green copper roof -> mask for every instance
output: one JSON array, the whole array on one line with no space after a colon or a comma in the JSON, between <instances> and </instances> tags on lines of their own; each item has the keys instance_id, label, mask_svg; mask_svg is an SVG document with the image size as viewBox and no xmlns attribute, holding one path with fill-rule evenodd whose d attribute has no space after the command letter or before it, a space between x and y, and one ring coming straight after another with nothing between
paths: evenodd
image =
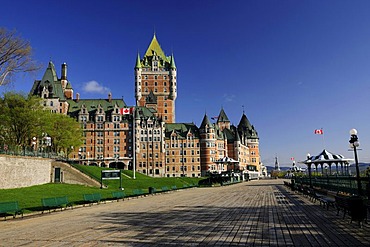
<instances>
[{"instance_id":1,"label":"green copper roof","mask_svg":"<svg viewBox=\"0 0 370 247\"><path fill-rule=\"evenodd\" d=\"M170 138L170 134L171 136L172 132L176 132L180 137L185 138L189 132L193 134L196 138L199 138L199 132L197 126L193 123L167 123L165 126L165 134L167 138Z\"/></svg>"},{"instance_id":2,"label":"green copper roof","mask_svg":"<svg viewBox=\"0 0 370 247\"><path fill-rule=\"evenodd\" d=\"M211 127L213 126L208 117L206 113L199 128L203 129L207 124L210 128Z\"/></svg>"},{"instance_id":3,"label":"green copper roof","mask_svg":"<svg viewBox=\"0 0 370 247\"><path fill-rule=\"evenodd\" d=\"M104 109L105 113L109 112L113 110L116 103L119 108L125 107L127 106L123 99L113 99L110 101L107 99L80 99L78 100L67 100L67 101L69 105L68 111L68 115L74 117L78 116L78 114L83 105L84 105L89 113L90 114L95 115L96 109L97 111L99 104Z\"/></svg>"},{"instance_id":4,"label":"green copper roof","mask_svg":"<svg viewBox=\"0 0 370 247\"><path fill-rule=\"evenodd\" d=\"M154 94L152 90L151 90L147 97L146 98L146 103L156 104L157 102L157 98Z\"/></svg>"},{"instance_id":5,"label":"green copper roof","mask_svg":"<svg viewBox=\"0 0 370 247\"><path fill-rule=\"evenodd\" d=\"M72 89L71 83L69 81L66 86L66 89Z\"/></svg>"},{"instance_id":6,"label":"green copper roof","mask_svg":"<svg viewBox=\"0 0 370 247\"><path fill-rule=\"evenodd\" d=\"M65 96L63 90L61 82L61 80L57 78L57 76L54 64L50 61L46 70L43 76L42 80L36 80L34 83L30 93L33 95L40 95L41 92L44 88L49 91L49 98L58 98L61 100L65 100ZM71 85L69 85L69 88L71 88Z\"/></svg>"},{"instance_id":7,"label":"green copper roof","mask_svg":"<svg viewBox=\"0 0 370 247\"><path fill-rule=\"evenodd\" d=\"M47 81L52 82L54 82L58 80L56 73L55 67L53 63L51 62L53 61L50 61L46 70L42 79L43 82Z\"/></svg>"},{"instance_id":8,"label":"green copper roof","mask_svg":"<svg viewBox=\"0 0 370 247\"><path fill-rule=\"evenodd\" d=\"M135 68L141 68L142 66L141 67L140 56L138 52L137 56Z\"/></svg>"},{"instance_id":9,"label":"green copper roof","mask_svg":"<svg viewBox=\"0 0 370 247\"><path fill-rule=\"evenodd\" d=\"M174 57L174 55L172 54L170 62L170 68L171 68L175 69L176 67Z\"/></svg>"},{"instance_id":10,"label":"green copper roof","mask_svg":"<svg viewBox=\"0 0 370 247\"><path fill-rule=\"evenodd\" d=\"M251 128L251 124L245 114L243 112L243 114L238 126L239 127L249 128L249 129Z\"/></svg>"},{"instance_id":11,"label":"green copper roof","mask_svg":"<svg viewBox=\"0 0 370 247\"><path fill-rule=\"evenodd\" d=\"M242 136L246 136L249 139L258 139L258 134L256 130L255 131L253 124L252 126L245 114L243 112L243 115L238 126L238 131L242 133L241 134Z\"/></svg>"},{"instance_id":12,"label":"green copper roof","mask_svg":"<svg viewBox=\"0 0 370 247\"><path fill-rule=\"evenodd\" d=\"M150 118L148 117L156 118L154 114L155 112L156 111L151 108L143 107L137 107L139 106L135 107L135 117L140 119L141 118Z\"/></svg>"},{"instance_id":13,"label":"green copper roof","mask_svg":"<svg viewBox=\"0 0 370 247\"><path fill-rule=\"evenodd\" d=\"M223 131L224 136L225 136L229 143L230 142L234 142L237 138L237 137L233 131L229 129L226 129L226 127Z\"/></svg>"},{"instance_id":14,"label":"green copper roof","mask_svg":"<svg viewBox=\"0 0 370 247\"><path fill-rule=\"evenodd\" d=\"M153 38L145 54L146 57L150 57L154 55L155 54L168 62L168 58L165 55L157 39L155 33L153 37Z\"/></svg>"},{"instance_id":15,"label":"green copper roof","mask_svg":"<svg viewBox=\"0 0 370 247\"><path fill-rule=\"evenodd\" d=\"M223 108L222 108L218 117L217 122L230 122Z\"/></svg>"}]
</instances>

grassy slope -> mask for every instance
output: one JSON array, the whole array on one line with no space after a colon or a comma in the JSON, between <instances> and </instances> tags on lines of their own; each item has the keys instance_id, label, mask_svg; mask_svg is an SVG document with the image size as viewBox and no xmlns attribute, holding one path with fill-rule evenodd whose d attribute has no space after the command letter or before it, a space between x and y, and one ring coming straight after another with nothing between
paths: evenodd
<instances>
[{"instance_id":1,"label":"grassy slope","mask_svg":"<svg viewBox=\"0 0 370 247\"><path fill-rule=\"evenodd\" d=\"M15 189L0 189L0 202L11 201L18 201L21 208L26 209L25 212L41 210L41 199L43 198L63 196L68 196L69 201L78 204L83 200L83 194L96 193L101 193L103 198L111 198L112 192L119 190L120 184L120 180L104 180L103 183L109 187L105 189L80 185L64 184L47 184ZM148 187L155 187L159 192L164 185L170 188L175 185L179 188L181 188L185 185L190 185L197 184L200 178L152 178L136 172L136 179L132 179L132 171L126 171L125 169L122 179L122 186L127 196L132 195L132 190L138 188L143 189L144 192L148 192ZM100 179L100 176L102 168L89 166L76 166L85 173L93 177Z\"/></svg>"}]
</instances>

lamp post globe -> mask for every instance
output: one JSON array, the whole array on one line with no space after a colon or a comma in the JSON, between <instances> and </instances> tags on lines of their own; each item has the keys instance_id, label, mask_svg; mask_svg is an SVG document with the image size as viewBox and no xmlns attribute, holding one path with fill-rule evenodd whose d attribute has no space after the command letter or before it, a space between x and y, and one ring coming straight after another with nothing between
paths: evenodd
<instances>
[{"instance_id":1,"label":"lamp post globe","mask_svg":"<svg viewBox=\"0 0 370 247\"><path fill-rule=\"evenodd\" d=\"M358 160L357 151L357 147L359 147L359 145L357 133L358 133L356 129L351 129L350 132L349 132L351 136L349 141L351 149L352 148L353 148L355 160L356 172L356 177L358 189L358 195L361 196L362 194L362 189L360 175Z\"/></svg>"},{"instance_id":2,"label":"lamp post globe","mask_svg":"<svg viewBox=\"0 0 370 247\"><path fill-rule=\"evenodd\" d=\"M357 130L356 129L352 129L349 131L350 135L357 135Z\"/></svg>"}]
</instances>

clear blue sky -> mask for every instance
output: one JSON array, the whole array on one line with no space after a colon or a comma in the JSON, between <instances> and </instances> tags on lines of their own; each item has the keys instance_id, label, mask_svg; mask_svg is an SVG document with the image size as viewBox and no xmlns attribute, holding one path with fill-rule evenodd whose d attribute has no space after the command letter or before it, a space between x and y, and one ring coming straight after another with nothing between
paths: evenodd
<instances>
[{"instance_id":1,"label":"clear blue sky","mask_svg":"<svg viewBox=\"0 0 370 247\"><path fill-rule=\"evenodd\" d=\"M34 51L34 58L43 65L43 69L31 76L17 78L12 86L5 88L29 92L34 80L41 79L50 59L54 62L60 77L60 65L65 61L68 65L68 77L75 91L80 93L82 98L105 98L110 90L115 98L123 98L128 105L134 105L134 66L137 53L144 54L155 32L164 52L169 56L173 51L178 71L178 97L176 103L176 122L194 122L199 126L204 115L217 116L222 106L233 124L239 123L244 107L246 115L257 130L260 138L260 151L264 165L272 165L276 154L281 165L291 165L290 157L295 157L296 161L304 160L308 152L316 156L324 148L352 159L353 152L348 151L349 129L357 128L362 150L358 153L361 162L370 162L370 1L318 1L272 0L250 1L245 0L237 1L83 1L64 0L60 1L4 1L1 5L1 26L10 29L15 29L26 39L30 41ZM324 128L324 137L314 134L314 129ZM95 91L88 90L87 83L96 81Z\"/></svg>"}]
</instances>

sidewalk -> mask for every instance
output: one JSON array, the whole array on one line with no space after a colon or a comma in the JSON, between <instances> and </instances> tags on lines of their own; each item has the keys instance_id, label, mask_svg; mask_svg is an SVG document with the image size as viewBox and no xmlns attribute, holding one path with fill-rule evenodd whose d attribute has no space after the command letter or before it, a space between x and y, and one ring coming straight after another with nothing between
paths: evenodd
<instances>
[{"instance_id":1,"label":"sidewalk","mask_svg":"<svg viewBox=\"0 0 370 247\"><path fill-rule=\"evenodd\" d=\"M123 201L78 208L44 215L39 217L27 217L23 219L0 222L0 246L151 246L155 245L160 246L314 246L370 246L370 224L365 224L361 229L354 221L351 225L347 217L344 221L341 216L337 216L334 209L328 210L300 195L287 190L283 185L283 180L259 180L229 186L210 188L198 188L182 190Z\"/></svg>"}]
</instances>

